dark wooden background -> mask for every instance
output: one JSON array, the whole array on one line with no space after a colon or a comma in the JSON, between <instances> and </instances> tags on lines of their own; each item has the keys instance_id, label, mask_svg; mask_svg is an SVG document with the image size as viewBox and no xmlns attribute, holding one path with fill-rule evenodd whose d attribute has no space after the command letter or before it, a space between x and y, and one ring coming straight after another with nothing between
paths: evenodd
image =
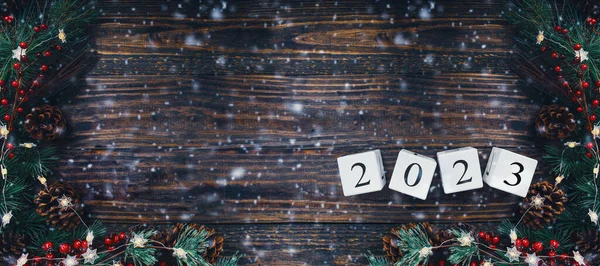
<instances>
[{"instance_id":1,"label":"dark wooden background","mask_svg":"<svg viewBox=\"0 0 600 266\"><path fill-rule=\"evenodd\" d=\"M403 148L434 157L439 150L469 146L479 149L483 168L492 146L499 146L541 160L542 149L534 142L533 121L541 102L531 100L510 67L513 32L501 16L507 2L493 0L429 1L289 1L171 1L139 0L131 1L98 1L103 14L94 35L100 60L87 79L87 84L64 109L72 128L71 137L63 147L57 177L74 183L84 192L90 217L112 225L128 226L137 223L160 225L181 221L204 224L214 228L225 236L225 256L239 250L246 255L244 262L263 265L322 265L365 264L364 252L382 254L381 237L393 227L407 222L426 221L444 224L460 221L483 225L516 216L518 198L486 186L479 190L444 196L438 176L433 181L434 188L426 202L389 190L352 197L343 197L336 162L338 156L381 148L389 179L397 153Z\"/></svg>"}]
</instances>

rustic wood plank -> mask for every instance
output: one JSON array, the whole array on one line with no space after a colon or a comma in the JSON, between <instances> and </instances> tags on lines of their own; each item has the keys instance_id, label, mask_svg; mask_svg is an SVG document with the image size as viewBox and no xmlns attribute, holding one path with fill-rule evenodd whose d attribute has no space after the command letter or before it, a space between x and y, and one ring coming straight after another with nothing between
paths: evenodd
<instances>
[{"instance_id":1,"label":"rustic wood plank","mask_svg":"<svg viewBox=\"0 0 600 266\"><path fill-rule=\"evenodd\" d=\"M438 74L434 80L422 75L366 75L285 77L267 75L199 76L187 81L175 76L137 76L118 78L88 77L89 88L63 109L75 129L68 148L63 154L60 175L92 191L86 202L95 217L108 222L139 222L166 223L183 217L197 223L215 223L328 222L335 223L406 222L415 220L452 221L495 221L514 216L516 198L489 188L455 195L443 195L437 177L429 200L422 202L388 190L356 197L343 198L335 159L339 156L375 148L383 149L386 170L391 173L396 154L403 147L434 157L436 151L470 145L481 149L481 159L485 159L492 145L510 148L532 157L539 157L541 151L532 144L531 119L523 121L524 113L531 118L539 107L516 89L513 75L471 74ZM170 84L178 84L177 89L169 89Z\"/></svg>"}]
</instances>

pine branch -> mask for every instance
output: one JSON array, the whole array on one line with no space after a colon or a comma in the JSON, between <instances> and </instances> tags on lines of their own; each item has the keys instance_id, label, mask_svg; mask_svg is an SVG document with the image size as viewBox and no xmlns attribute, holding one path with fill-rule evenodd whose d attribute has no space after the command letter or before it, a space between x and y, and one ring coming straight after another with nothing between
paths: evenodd
<instances>
[{"instance_id":1,"label":"pine branch","mask_svg":"<svg viewBox=\"0 0 600 266\"><path fill-rule=\"evenodd\" d=\"M133 232L134 236L129 242L126 247L124 258L126 261L130 257L135 266L153 265L157 263L156 254L156 248L152 244L147 242L141 243L141 246L136 246L136 243L131 242L136 240L136 235L146 240L150 238L157 231L151 230L144 230L137 233Z\"/></svg>"},{"instance_id":2,"label":"pine branch","mask_svg":"<svg viewBox=\"0 0 600 266\"><path fill-rule=\"evenodd\" d=\"M429 259L429 255L423 257L420 252L422 252L424 248L431 248L431 245L426 234L423 230L423 226L420 224L415 227L406 229L402 228L396 232L400 238L399 244L399 248L403 251L404 255L400 261L396 264L412 266L417 266L421 264L427 264Z\"/></svg>"},{"instance_id":3,"label":"pine branch","mask_svg":"<svg viewBox=\"0 0 600 266\"><path fill-rule=\"evenodd\" d=\"M225 257L220 259L216 262L214 266L237 266L239 262L239 260L244 256L242 255L241 255L236 252L233 256L229 257Z\"/></svg>"},{"instance_id":4,"label":"pine branch","mask_svg":"<svg viewBox=\"0 0 600 266\"><path fill-rule=\"evenodd\" d=\"M209 232L203 229L201 230L197 230L193 228L186 225L183 230L178 237L175 245L173 250L180 249L184 251L185 255L181 257L177 256L176 252L173 253L176 258L179 266L185 265L194 266L210 266L210 264L204 260L202 256L207 247L206 239L210 236Z\"/></svg>"},{"instance_id":5,"label":"pine branch","mask_svg":"<svg viewBox=\"0 0 600 266\"><path fill-rule=\"evenodd\" d=\"M369 253L368 255L364 255L367 259L369 263L369 266L388 266L392 265L392 262L387 259L386 257L380 256L374 256L371 252L367 252Z\"/></svg>"}]
</instances>

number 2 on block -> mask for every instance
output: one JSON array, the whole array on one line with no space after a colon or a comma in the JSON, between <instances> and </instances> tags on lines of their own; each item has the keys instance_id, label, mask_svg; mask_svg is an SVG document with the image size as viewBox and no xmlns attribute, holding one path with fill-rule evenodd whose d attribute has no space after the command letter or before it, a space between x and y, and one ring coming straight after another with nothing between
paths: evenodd
<instances>
[{"instance_id":1,"label":"number 2 on block","mask_svg":"<svg viewBox=\"0 0 600 266\"><path fill-rule=\"evenodd\" d=\"M472 177L468 177L470 178L468 179L463 180L464 177L467 172L468 168L468 163L464 160L457 160L453 165L454 168L457 164L463 164L464 166L464 171L461 176L461 177L458 182L457 185L460 185L471 182L472 181Z\"/></svg>"},{"instance_id":2,"label":"number 2 on block","mask_svg":"<svg viewBox=\"0 0 600 266\"><path fill-rule=\"evenodd\" d=\"M366 172L366 166L362 163L356 163L351 167L351 172L356 166L360 166L358 167L362 168L362 173L360 178L355 186L355 188L357 188L365 186L370 184L370 180L367 181L363 183L361 183L363 177Z\"/></svg>"}]
</instances>

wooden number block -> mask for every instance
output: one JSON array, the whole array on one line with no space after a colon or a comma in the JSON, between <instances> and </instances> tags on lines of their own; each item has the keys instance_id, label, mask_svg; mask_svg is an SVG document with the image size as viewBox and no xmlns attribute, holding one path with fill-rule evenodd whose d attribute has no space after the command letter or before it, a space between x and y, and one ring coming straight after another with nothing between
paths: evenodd
<instances>
[{"instance_id":1,"label":"wooden number block","mask_svg":"<svg viewBox=\"0 0 600 266\"><path fill-rule=\"evenodd\" d=\"M382 190L386 183L383 164L380 150L375 150L362 153L344 156L337 159L342 185L344 195L349 196L373 192Z\"/></svg>"},{"instance_id":2,"label":"wooden number block","mask_svg":"<svg viewBox=\"0 0 600 266\"><path fill-rule=\"evenodd\" d=\"M519 154L503 149L494 147L491 152L483 177L484 181L491 187L519 196L524 197L527 195L528 189L532 181L537 165L537 160L529 158Z\"/></svg>"},{"instance_id":3,"label":"wooden number block","mask_svg":"<svg viewBox=\"0 0 600 266\"><path fill-rule=\"evenodd\" d=\"M438 163L434 159L406 150L401 150L398 155L392 176L389 184L390 189L424 200L426 199L428 194L433 177Z\"/></svg>"},{"instance_id":4,"label":"wooden number block","mask_svg":"<svg viewBox=\"0 0 600 266\"><path fill-rule=\"evenodd\" d=\"M440 152L437 153L438 163L439 161L443 189L446 194L449 194L464 191L478 189L483 187L481 171L478 154L476 149L471 147L466 147L457 149Z\"/></svg>"}]
</instances>

